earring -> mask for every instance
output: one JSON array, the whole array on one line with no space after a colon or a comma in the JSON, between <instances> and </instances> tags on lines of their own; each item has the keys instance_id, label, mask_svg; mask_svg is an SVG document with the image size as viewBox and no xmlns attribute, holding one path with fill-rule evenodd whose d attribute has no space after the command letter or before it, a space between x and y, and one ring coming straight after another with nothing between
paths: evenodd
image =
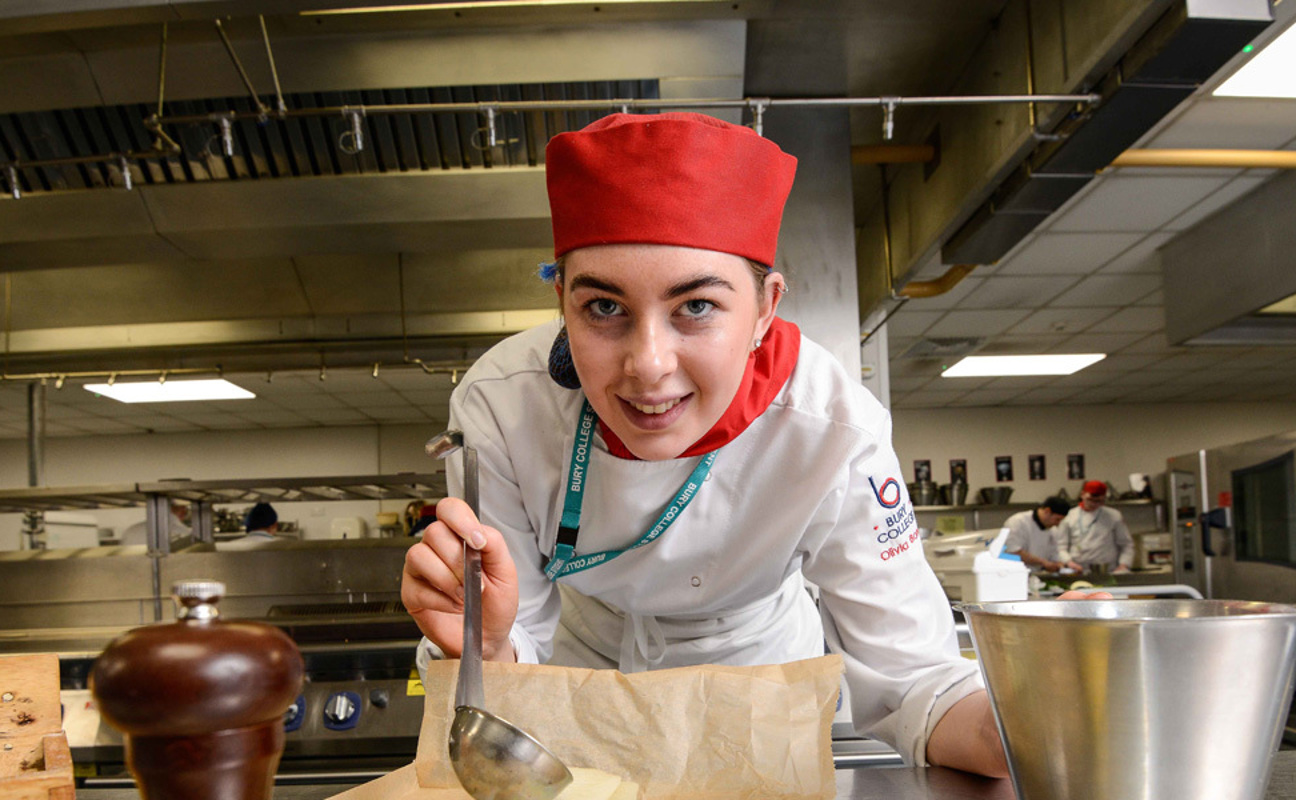
<instances>
[{"instance_id":1,"label":"earring","mask_svg":"<svg viewBox=\"0 0 1296 800\"><path fill-rule=\"evenodd\" d=\"M568 389L580 389L580 382L571 357L569 340L565 325L556 336L550 351L548 363L548 370L551 377L559 386Z\"/></svg>"},{"instance_id":2,"label":"earring","mask_svg":"<svg viewBox=\"0 0 1296 800\"><path fill-rule=\"evenodd\" d=\"M753 351L760 348L762 343L762 339L758 336L754 341L753 347Z\"/></svg>"}]
</instances>

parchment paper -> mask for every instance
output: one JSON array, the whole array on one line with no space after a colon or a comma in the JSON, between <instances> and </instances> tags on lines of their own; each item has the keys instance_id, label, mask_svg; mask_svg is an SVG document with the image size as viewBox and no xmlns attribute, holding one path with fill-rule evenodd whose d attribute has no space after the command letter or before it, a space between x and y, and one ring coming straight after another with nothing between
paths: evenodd
<instances>
[{"instance_id":1,"label":"parchment paper","mask_svg":"<svg viewBox=\"0 0 1296 800\"><path fill-rule=\"evenodd\" d=\"M786 664L751 667L705 666L636 673L486 662L483 673L488 709L533 734L569 766L595 768L639 783L643 800L829 800L836 797L830 738L842 670L841 657L834 655ZM433 662L428 669L424 718L412 776L407 768L338 796L335 800L466 800L446 756L458 660Z\"/></svg>"}]
</instances>

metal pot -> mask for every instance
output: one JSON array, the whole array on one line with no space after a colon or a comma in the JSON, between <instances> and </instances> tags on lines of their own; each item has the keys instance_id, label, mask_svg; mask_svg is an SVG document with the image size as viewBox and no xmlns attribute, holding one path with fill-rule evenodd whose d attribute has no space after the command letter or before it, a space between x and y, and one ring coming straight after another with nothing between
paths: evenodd
<instances>
[{"instance_id":1,"label":"metal pot","mask_svg":"<svg viewBox=\"0 0 1296 800\"><path fill-rule=\"evenodd\" d=\"M920 481L908 484L912 503L917 506L929 506L936 505L939 499L939 494L937 484L932 481Z\"/></svg>"},{"instance_id":2,"label":"metal pot","mask_svg":"<svg viewBox=\"0 0 1296 800\"><path fill-rule=\"evenodd\" d=\"M968 487L966 483L958 482L941 485L940 490L940 501L942 505L960 506L965 504L968 491Z\"/></svg>"},{"instance_id":3,"label":"metal pot","mask_svg":"<svg viewBox=\"0 0 1296 800\"><path fill-rule=\"evenodd\" d=\"M1262 799L1296 680L1296 606L1236 601L1184 600L1052 600L962 605L1004 742L1017 797L1021 800L1092 797L1131 800L1217 800L1222 797L1247 800Z\"/></svg>"},{"instance_id":4,"label":"metal pot","mask_svg":"<svg viewBox=\"0 0 1296 800\"><path fill-rule=\"evenodd\" d=\"M1000 487L987 487L980 489L979 493L980 499L982 504L991 505L1004 505L1009 503L1013 491L1013 487L998 486Z\"/></svg>"}]
</instances>

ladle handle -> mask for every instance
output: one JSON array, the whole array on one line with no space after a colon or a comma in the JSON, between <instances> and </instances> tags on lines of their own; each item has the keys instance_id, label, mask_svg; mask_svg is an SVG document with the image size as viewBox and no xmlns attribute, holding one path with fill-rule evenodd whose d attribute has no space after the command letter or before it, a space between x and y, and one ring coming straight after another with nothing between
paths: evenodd
<instances>
[{"instance_id":1,"label":"ladle handle","mask_svg":"<svg viewBox=\"0 0 1296 800\"><path fill-rule=\"evenodd\" d=\"M464 542L464 613L463 646L455 700L456 706L472 706L484 710L484 693L482 677L482 628L481 605L482 574L481 553ZM479 520L479 498L477 454L475 448L464 446L463 451L464 483L465 500Z\"/></svg>"}]
</instances>

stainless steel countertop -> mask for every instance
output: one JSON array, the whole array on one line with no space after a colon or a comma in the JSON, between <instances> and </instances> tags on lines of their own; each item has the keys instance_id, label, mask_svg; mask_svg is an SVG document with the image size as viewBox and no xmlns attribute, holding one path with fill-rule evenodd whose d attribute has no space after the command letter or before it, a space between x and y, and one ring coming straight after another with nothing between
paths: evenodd
<instances>
[{"instance_id":1,"label":"stainless steel countertop","mask_svg":"<svg viewBox=\"0 0 1296 800\"><path fill-rule=\"evenodd\" d=\"M837 770L837 800L1016 800L1010 781L982 778L953 770L938 768L879 767ZM1265 800L1296 800L1296 751L1282 751L1277 754ZM326 785L277 786L275 790L274 800L324 800L352 786L352 784L339 783ZM137 800L138 796L133 788L94 789L82 788L77 791L78 800Z\"/></svg>"}]
</instances>

